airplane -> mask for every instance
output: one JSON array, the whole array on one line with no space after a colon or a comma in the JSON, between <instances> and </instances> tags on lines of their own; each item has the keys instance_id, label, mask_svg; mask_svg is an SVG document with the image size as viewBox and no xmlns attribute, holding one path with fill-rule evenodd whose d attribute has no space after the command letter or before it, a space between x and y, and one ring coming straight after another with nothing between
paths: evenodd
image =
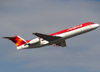
<instances>
[{"instance_id":1,"label":"airplane","mask_svg":"<svg viewBox=\"0 0 100 72\"><path fill-rule=\"evenodd\" d=\"M31 33L37 36L37 38L30 40L25 40L19 36L9 37L2 37L9 40L10 40L14 43L16 44L17 48L17 50L25 49L38 48L46 46L51 45L57 46L66 47L66 41L65 40L73 37L79 35L93 30L99 27L99 24L92 22L86 22L86 23L72 27L58 32L48 35L39 33Z\"/></svg>"}]
</instances>

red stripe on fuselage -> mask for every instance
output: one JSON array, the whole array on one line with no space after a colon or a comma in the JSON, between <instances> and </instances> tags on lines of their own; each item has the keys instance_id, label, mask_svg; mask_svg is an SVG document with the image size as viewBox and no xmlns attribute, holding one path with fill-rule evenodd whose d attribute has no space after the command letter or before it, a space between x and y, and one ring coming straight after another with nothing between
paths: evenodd
<instances>
[{"instance_id":1,"label":"red stripe on fuselage","mask_svg":"<svg viewBox=\"0 0 100 72\"><path fill-rule=\"evenodd\" d=\"M53 36L67 32L68 32L81 28L94 24L93 22L88 22L86 23L72 27L68 29L63 30L55 33L49 35Z\"/></svg>"},{"instance_id":2,"label":"red stripe on fuselage","mask_svg":"<svg viewBox=\"0 0 100 72\"><path fill-rule=\"evenodd\" d=\"M32 40L26 40L27 43L31 41Z\"/></svg>"}]
</instances>

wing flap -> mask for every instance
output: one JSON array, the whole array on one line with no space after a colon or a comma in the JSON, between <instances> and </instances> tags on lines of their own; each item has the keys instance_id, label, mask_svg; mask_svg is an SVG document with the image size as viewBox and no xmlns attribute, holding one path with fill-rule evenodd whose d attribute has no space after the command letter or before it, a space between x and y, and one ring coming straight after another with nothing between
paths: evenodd
<instances>
[{"instance_id":1,"label":"wing flap","mask_svg":"<svg viewBox=\"0 0 100 72\"><path fill-rule=\"evenodd\" d=\"M63 41L60 41L62 42L55 44L62 47L66 47L66 43L64 39Z\"/></svg>"}]
</instances>

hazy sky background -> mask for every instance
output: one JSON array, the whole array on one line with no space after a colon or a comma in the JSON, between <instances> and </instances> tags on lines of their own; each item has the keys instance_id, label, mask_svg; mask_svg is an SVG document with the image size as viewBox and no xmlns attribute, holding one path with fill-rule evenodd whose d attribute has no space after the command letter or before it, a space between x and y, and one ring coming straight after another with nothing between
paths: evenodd
<instances>
[{"instance_id":1,"label":"hazy sky background","mask_svg":"<svg viewBox=\"0 0 100 72\"><path fill-rule=\"evenodd\" d=\"M32 39L36 37L37 36L32 35L32 33L37 32L47 34L49 34L77 25L87 22L91 22L90 21L100 24L100 0L0 0L0 37L8 36L12 36L19 35L25 39ZM73 38L71 39L66 40L67 46L66 48L49 46L38 49L20 50L16 50L16 46L7 40L1 38L0 41L0 72L100 72L100 28L86 34L81 35Z\"/></svg>"}]
</instances>

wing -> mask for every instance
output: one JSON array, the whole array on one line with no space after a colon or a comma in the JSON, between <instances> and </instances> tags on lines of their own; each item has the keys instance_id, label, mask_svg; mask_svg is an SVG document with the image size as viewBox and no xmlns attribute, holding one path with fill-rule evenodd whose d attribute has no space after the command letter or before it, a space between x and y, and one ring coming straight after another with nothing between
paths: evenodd
<instances>
[{"instance_id":1,"label":"wing","mask_svg":"<svg viewBox=\"0 0 100 72\"><path fill-rule=\"evenodd\" d=\"M52 36L43 34L37 33L31 33L39 37L45 39L43 40L52 41L56 40L63 37Z\"/></svg>"},{"instance_id":2,"label":"wing","mask_svg":"<svg viewBox=\"0 0 100 72\"><path fill-rule=\"evenodd\" d=\"M39 37L45 39L43 40L51 41L55 41L56 39L56 43L53 44L60 46L65 47L66 47L66 44L65 39L61 38L63 37L53 36L48 35L37 33L31 33Z\"/></svg>"}]
</instances>

